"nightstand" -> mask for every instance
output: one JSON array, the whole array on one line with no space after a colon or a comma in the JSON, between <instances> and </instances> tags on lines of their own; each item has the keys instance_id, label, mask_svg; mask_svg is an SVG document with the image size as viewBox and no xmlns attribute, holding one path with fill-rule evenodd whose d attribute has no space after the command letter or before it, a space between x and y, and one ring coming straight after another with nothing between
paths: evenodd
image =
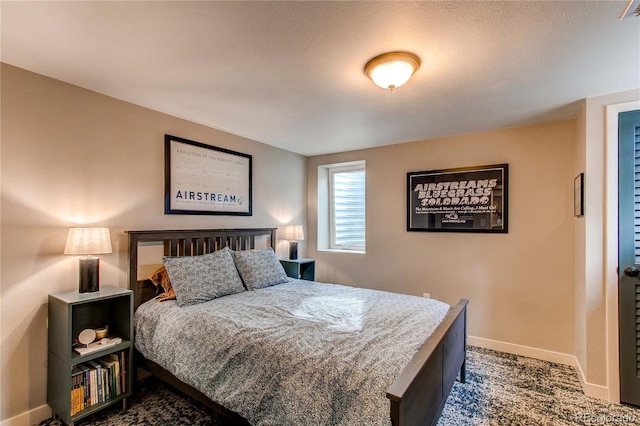
<instances>
[{"instance_id":1,"label":"nightstand","mask_svg":"<svg viewBox=\"0 0 640 426\"><path fill-rule=\"evenodd\" d=\"M104 286L97 292L88 293L70 292L51 294L48 299L48 368L47 403L64 423L70 424L113 404L121 401L126 411L126 398L132 394L133 308L133 291L113 286ZM78 346L84 349L82 354L75 351L74 344L81 331L88 329L98 329L108 327L108 334L104 344L98 343Z\"/></svg>"},{"instance_id":2,"label":"nightstand","mask_svg":"<svg viewBox=\"0 0 640 426\"><path fill-rule=\"evenodd\" d=\"M314 281L315 279L315 259L310 259L301 258L293 260L279 260L283 266L287 276L294 278L299 279Z\"/></svg>"}]
</instances>

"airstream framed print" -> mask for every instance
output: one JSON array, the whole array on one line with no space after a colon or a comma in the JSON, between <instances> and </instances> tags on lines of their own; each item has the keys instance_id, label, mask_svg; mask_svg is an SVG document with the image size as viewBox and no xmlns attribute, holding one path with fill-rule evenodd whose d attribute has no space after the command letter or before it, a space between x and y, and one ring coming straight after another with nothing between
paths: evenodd
<instances>
[{"instance_id":1,"label":"airstream framed print","mask_svg":"<svg viewBox=\"0 0 640 426\"><path fill-rule=\"evenodd\" d=\"M165 214L218 215L252 215L252 156L223 148L216 147L170 135L165 135Z\"/></svg>"},{"instance_id":2,"label":"airstream framed print","mask_svg":"<svg viewBox=\"0 0 640 426\"><path fill-rule=\"evenodd\" d=\"M491 165L462 168L411 172L407 172L407 231L432 232L508 233L508 164Z\"/></svg>"}]
</instances>

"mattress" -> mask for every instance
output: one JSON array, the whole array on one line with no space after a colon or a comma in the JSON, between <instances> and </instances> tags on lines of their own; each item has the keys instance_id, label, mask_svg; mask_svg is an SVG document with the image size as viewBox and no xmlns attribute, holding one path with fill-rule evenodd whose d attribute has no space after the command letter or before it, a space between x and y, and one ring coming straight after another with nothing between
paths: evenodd
<instances>
[{"instance_id":1,"label":"mattress","mask_svg":"<svg viewBox=\"0 0 640 426\"><path fill-rule=\"evenodd\" d=\"M135 345L145 358L155 362L184 382L198 389L214 401L246 418L253 425L390 425L389 402L386 398L386 390L442 320L451 306L436 300L373 290L299 280L292 280L286 283L227 296L191 306L179 307L175 301L147 301L135 313Z\"/></svg>"}]
</instances>

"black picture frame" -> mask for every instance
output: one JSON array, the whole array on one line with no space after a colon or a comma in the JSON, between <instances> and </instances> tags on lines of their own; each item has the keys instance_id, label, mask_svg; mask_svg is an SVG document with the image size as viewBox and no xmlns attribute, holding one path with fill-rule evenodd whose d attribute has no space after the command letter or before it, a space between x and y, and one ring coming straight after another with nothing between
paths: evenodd
<instances>
[{"instance_id":1,"label":"black picture frame","mask_svg":"<svg viewBox=\"0 0 640 426\"><path fill-rule=\"evenodd\" d=\"M480 233L508 233L508 164L493 165L411 172L407 172L407 232L457 232Z\"/></svg>"},{"instance_id":2,"label":"black picture frame","mask_svg":"<svg viewBox=\"0 0 640 426\"><path fill-rule=\"evenodd\" d=\"M584 173L579 173L574 179L574 216L579 217L584 216Z\"/></svg>"},{"instance_id":3,"label":"black picture frame","mask_svg":"<svg viewBox=\"0 0 640 426\"><path fill-rule=\"evenodd\" d=\"M165 214L212 215L229 215L252 216L252 211L252 155L250 155L166 134L165 139Z\"/></svg>"}]
</instances>

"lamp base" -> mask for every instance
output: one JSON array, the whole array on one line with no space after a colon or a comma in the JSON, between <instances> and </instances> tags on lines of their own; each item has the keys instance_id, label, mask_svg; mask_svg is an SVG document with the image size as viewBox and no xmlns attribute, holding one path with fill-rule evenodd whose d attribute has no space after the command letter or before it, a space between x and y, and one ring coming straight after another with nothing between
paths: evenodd
<instances>
[{"instance_id":1,"label":"lamp base","mask_svg":"<svg viewBox=\"0 0 640 426\"><path fill-rule=\"evenodd\" d=\"M79 259L80 264L79 273L79 293L91 292L95 292L99 291L99 258L95 257L89 257Z\"/></svg>"},{"instance_id":2,"label":"lamp base","mask_svg":"<svg viewBox=\"0 0 640 426\"><path fill-rule=\"evenodd\" d=\"M298 259L298 242L296 241L290 241L290 245L289 258L290 260L294 260Z\"/></svg>"}]
</instances>

